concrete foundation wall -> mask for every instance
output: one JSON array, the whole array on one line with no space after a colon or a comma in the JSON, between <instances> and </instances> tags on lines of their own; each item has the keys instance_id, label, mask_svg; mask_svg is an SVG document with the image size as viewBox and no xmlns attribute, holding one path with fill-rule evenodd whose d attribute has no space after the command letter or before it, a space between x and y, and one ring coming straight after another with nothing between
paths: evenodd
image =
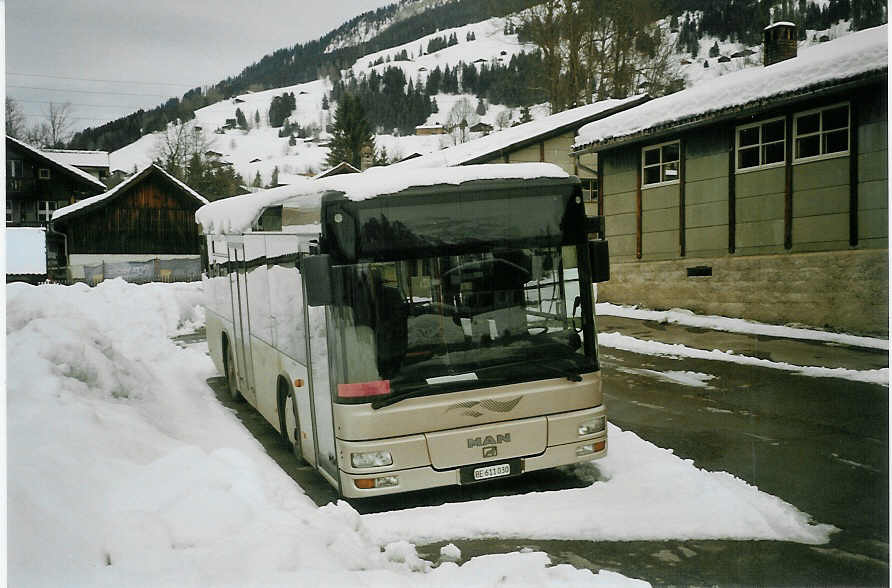
<instances>
[{"instance_id":1,"label":"concrete foundation wall","mask_svg":"<svg viewBox=\"0 0 892 588\"><path fill-rule=\"evenodd\" d=\"M849 332L888 336L888 250L862 250L747 256L729 256L649 262L612 263L610 281L598 285L598 300L661 309L682 306L698 313L744 318L777 324L794 323ZM712 277L687 277L687 267L708 266L712 268Z\"/></svg>"}]
</instances>

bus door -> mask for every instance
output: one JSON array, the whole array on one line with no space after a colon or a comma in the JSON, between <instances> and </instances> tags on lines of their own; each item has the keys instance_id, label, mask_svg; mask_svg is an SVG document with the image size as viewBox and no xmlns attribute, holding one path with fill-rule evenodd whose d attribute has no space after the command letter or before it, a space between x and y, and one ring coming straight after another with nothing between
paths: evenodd
<instances>
[{"instance_id":1,"label":"bus door","mask_svg":"<svg viewBox=\"0 0 892 588\"><path fill-rule=\"evenodd\" d=\"M229 273L233 322L233 343L239 390L244 398L256 406L253 372L253 360L251 350L251 332L245 261L244 243L235 243L229 242L228 247L229 260L232 269Z\"/></svg>"},{"instance_id":2,"label":"bus door","mask_svg":"<svg viewBox=\"0 0 892 588\"><path fill-rule=\"evenodd\" d=\"M326 306L311 307L305 304L307 315L307 332L308 361L310 372L312 404L316 441L317 467L332 478L334 483L339 487L339 477L335 439L332 399L330 387L326 317ZM304 300L307 300L306 281L302 279Z\"/></svg>"}]
</instances>

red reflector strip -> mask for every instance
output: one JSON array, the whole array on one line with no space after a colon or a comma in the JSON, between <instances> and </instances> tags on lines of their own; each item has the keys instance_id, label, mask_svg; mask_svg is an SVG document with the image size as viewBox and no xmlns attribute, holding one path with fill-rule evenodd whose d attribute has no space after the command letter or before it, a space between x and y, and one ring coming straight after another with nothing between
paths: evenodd
<instances>
[{"instance_id":1,"label":"red reflector strip","mask_svg":"<svg viewBox=\"0 0 892 588\"><path fill-rule=\"evenodd\" d=\"M352 398L387 395L390 394L390 380L384 380L380 381L376 381L346 384L338 384L338 396L344 398Z\"/></svg>"}]
</instances>

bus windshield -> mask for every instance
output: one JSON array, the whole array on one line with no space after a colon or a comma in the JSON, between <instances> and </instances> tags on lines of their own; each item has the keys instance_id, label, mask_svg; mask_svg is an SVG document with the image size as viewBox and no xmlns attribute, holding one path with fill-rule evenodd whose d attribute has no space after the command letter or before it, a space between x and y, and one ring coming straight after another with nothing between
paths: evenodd
<instances>
[{"instance_id":1,"label":"bus windshield","mask_svg":"<svg viewBox=\"0 0 892 588\"><path fill-rule=\"evenodd\" d=\"M592 308L581 308L577 284L564 283L564 269L576 266L576 246L495 250L488 252L397 261L335 266L334 279L339 302L329 307L328 327L334 395L337 402L388 402L401 398L561 377L578 380L582 373L596 371L595 342L584 340L581 317L592 316Z\"/></svg>"}]
</instances>

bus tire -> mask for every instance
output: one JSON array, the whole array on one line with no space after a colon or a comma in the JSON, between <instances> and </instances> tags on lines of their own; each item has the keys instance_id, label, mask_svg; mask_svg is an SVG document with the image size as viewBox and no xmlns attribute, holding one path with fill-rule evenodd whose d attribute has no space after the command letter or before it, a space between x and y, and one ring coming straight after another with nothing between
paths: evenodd
<instances>
[{"instance_id":1,"label":"bus tire","mask_svg":"<svg viewBox=\"0 0 892 588\"><path fill-rule=\"evenodd\" d=\"M284 442L291 450L296 460L297 464L303 465L305 461L303 458L300 437L300 429L296 398L296 394L294 390L285 379L280 377L278 383L277 400L281 435ZM291 408L294 419L294 430L289 432L287 420L288 400L290 400Z\"/></svg>"},{"instance_id":2,"label":"bus tire","mask_svg":"<svg viewBox=\"0 0 892 588\"><path fill-rule=\"evenodd\" d=\"M231 400L237 402L244 400L238 389L236 370L236 366L233 351L228 339L224 337L223 343L224 351L224 365L227 387L229 394Z\"/></svg>"}]
</instances>

